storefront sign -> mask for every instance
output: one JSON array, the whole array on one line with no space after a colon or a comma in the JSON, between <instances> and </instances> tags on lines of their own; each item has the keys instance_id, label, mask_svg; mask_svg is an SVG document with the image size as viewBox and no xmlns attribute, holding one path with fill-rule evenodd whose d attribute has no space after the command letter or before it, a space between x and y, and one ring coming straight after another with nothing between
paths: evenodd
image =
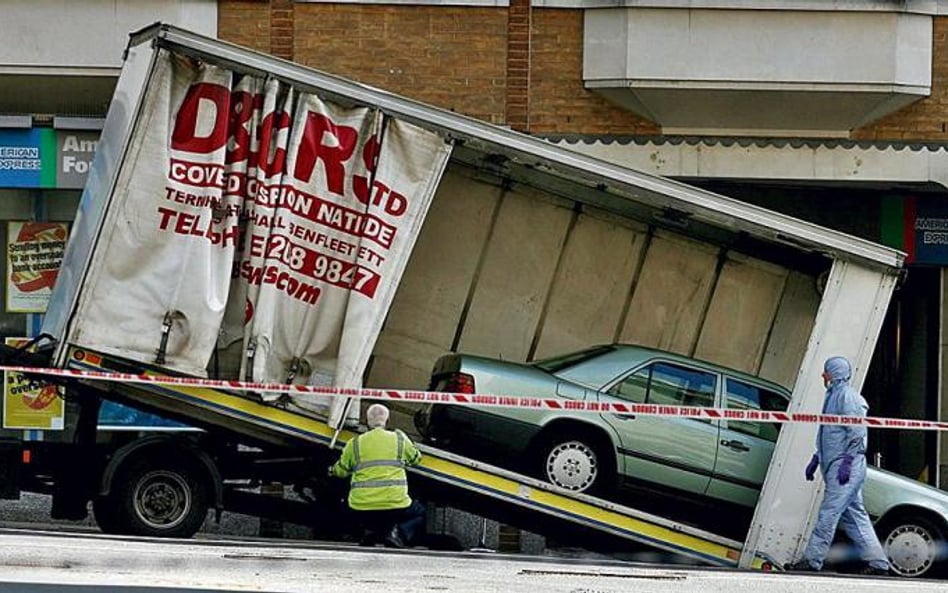
<instances>
[{"instance_id":1,"label":"storefront sign","mask_svg":"<svg viewBox=\"0 0 948 593\"><path fill-rule=\"evenodd\" d=\"M94 131L73 131L48 128L32 128L30 129L0 130L0 188L37 188L80 189L84 187L98 141L99 133Z\"/></svg>"},{"instance_id":2,"label":"storefront sign","mask_svg":"<svg viewBox=\"0 0 948 593\"><path fill-rule=\"evenodd\" d=\"M63 189L80 189L84 187L91 165L99 136L98 132L70 131L59 130L57 134L57 144L56 163L57 167L56 182L56 187Z\"/></svg>"},{"instance_id":3,"label":"storefront sign","mask_svg":"<svg viewBox=\"0 0 948 593\"><path fill-rule=\"evenodd\" d=\"M62 397L62 387L51 384L42 383L15 372L4 372L4 381L5 387L3 413L3 429L29 429L62 430L64 426L64 403ZM17 347L27 342L28 338L6 338L5 343L10 346Z\"/></svg>"},{"instance_id":4,"label":"storefront sign","mask_svg":"<svg viewBox=\"0 0 948 593\"><path fill-rule=\"evenodd\" d=\"M69 227L66 223L25 222L8 222L7 256L7 290L6 311L11 312L45 312L62 260Z\"/></svg>"},{"instance_id":5,"label":"storefront sign","mask_svg":"<svg viewBox=\"0 0 948 593\"><path fill-rule=\"evenodd\" d=\"M912 222L913 248L914 263L948 265L948 203L941 199L918 199L912 200L914 207L906 210L914 211L914 218Z\"/></svg>"},{"instance_id":6,"label":"storefront sign","mask_svg":"<svg viewBox=\"0 0 948 593\"><path fill-rule=\"evenodd\" d=\"M52 160L55 155L55 130L34 128L32 129L0 130L0 187L32 188L43 187L53 187L55 182L55 169Z\"/></svg>"}]
</instances>

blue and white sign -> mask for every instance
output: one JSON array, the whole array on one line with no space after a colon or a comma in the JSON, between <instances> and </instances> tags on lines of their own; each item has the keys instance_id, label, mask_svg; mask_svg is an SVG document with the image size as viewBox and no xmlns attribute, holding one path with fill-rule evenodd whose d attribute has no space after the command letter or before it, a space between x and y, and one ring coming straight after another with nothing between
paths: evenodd
<instances>
[{"instance_id":1,"label":"blue and white sign","mask_svg":"<svg viewBox=\"0 0 948 593\"><path fill-rule=\"evenodd\" d=\"M41 132L39 128L28 129L0 130L0 187L40 187L43 164L41 156Z\"/></svg>"}]
</instances>

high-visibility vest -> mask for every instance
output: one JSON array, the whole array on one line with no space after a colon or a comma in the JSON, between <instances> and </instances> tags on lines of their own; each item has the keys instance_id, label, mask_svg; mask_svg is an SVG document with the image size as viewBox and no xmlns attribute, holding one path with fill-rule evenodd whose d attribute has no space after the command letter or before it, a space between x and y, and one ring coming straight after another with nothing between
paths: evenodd
<instances>
[{"instance_id":1,"label":"high-visibility vest","mask_svg":"<svg viewBox=\"0 0 948 593\"><path fill-rule=\"evenodd\" d=\"M351 476L348 504L353 510L388 510L406 508L413 502L409 496L405 466L415 465L421 460L421 454L409 438L399 430L392 431L377 427L347 442L340 458L332 467L332 473L338 477Z\"/></svg>"}]
</instances>

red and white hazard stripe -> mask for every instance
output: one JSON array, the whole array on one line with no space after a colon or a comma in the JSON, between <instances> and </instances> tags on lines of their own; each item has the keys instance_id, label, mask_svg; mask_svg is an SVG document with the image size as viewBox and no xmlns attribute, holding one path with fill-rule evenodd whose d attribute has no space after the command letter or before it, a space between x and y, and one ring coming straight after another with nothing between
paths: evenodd
<instances>
[{"instance_id":1,"label":"red and white hazard stripe","mask_svg":"<svg viewBox=\"0 0 948 593\"><path fill-rule=\"evenodd\" d=\"M477 407L552 410L569 413L604 413L754 422L841 425L933 431L948 431L948 422L878 417L860 417L810 413L694 407L614 402L582 401L510 395L470 394L424 391L369 388L339 388L251 382L84 370L0 365L1 371L101 381L209 388L221 390L265 393L306 394L418 403L435 403Z\"/></svg>"}]
</instances>

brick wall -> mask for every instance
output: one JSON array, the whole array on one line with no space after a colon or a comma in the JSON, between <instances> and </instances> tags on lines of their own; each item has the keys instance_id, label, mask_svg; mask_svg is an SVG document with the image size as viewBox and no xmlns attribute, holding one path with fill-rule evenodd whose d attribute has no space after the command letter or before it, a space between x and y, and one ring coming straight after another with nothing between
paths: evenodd
<instances>
[{"instance_id":1,"label":"brick wall","mask_svg":"<svg viewBox=\"0 0 948 593\"><path fill-rule=\"evenodd\" d=\"M532 61L530 131L534 133L625 134L659 134L659 127L585 89L582 80L583 38L583 11L575 9L534 9L532 46L534 53Z\"/></svg>"},{"instance_id":2,"label":"brick wall","mask_svg":"<svg viewBox=\"0 0 948 593\"><path fill-rule=\"evenodd\" d=\"M294 21L295 11L295 0L270 0L270 11L269 15L270 29L270 53L278 57L289 60L294 60L294 44L295 30Z\"/></svg>"},{"instance_id":3,"label":"brick wall","mask_svg":"<svg viewBox=\"0 0 948 593\"><path fill-rule=\"evenodd\" d=\"M254 0L219 0L218 9L218 34L220 38L236 44L260 51L270 52L270 10L268 1Z\"/></svg>"},{"instance_id":4,"label":"brick wall","mask_svg":"<svg viewBox=\"0 0 948 593\"><path fill-rule=\"evenodd\" d=\"M531 6L531 0L509 0L507 25L506 80L506 123L515 130L527 132L530 128L530 110L531 62L532 16L534 11Z\"/></svg>"},{"instance_id":5,"label":"brick wall","mask_svg":"<svg viewBox=\"0 0 948 593\"><path fill-rule=\"evenodd\" d=\"M319 3L315 4L297 4L295 18L295 60L303 64L495 123L505 123L506 9L433 6L391 6Z\"/></svg>"}]
</instances>

